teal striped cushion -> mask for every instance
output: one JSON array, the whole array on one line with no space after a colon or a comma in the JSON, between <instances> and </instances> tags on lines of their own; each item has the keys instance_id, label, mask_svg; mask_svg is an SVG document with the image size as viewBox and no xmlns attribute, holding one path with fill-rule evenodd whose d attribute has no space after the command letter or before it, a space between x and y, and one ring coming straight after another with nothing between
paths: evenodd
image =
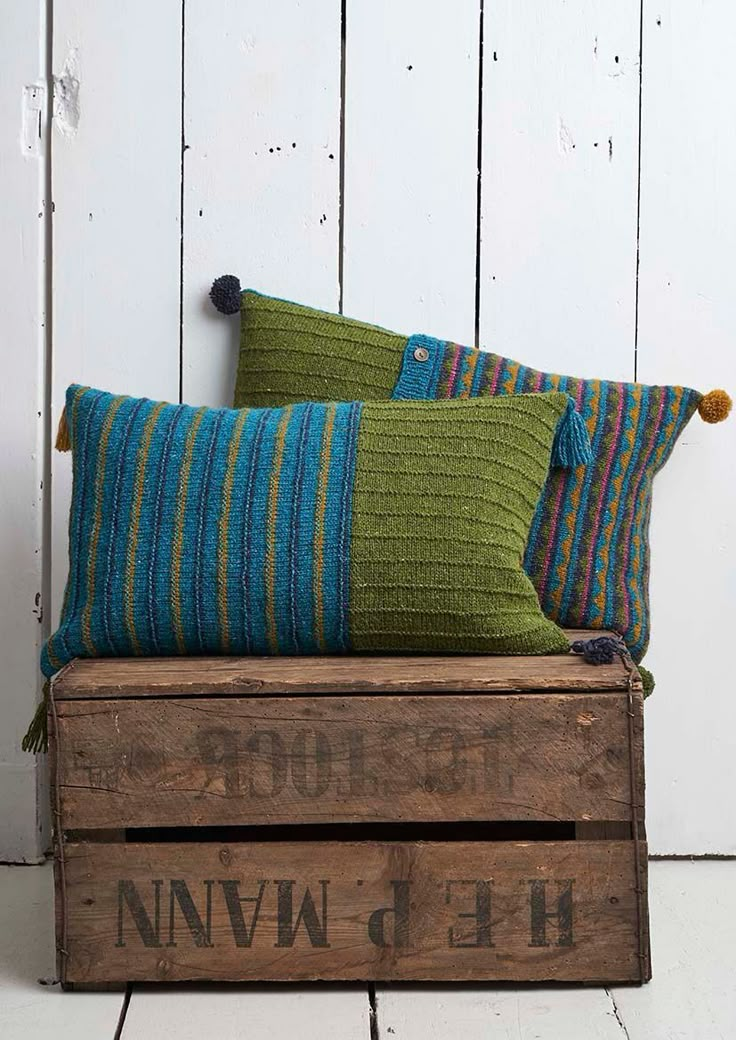
<instances>
[{"instance_id":1,"label":"teal striped cushion","mask_svg":"<svg viewBox=\"0 0 736 1040\"><path fill-rule=\"evenodd\" d=\"M77 386L67 392L67 413L74 454L74 486L70 525L70 569L60 628L43 649L42 670L49 676L75 656L169 655L211 652L253 654L340 651L348 648L347 600L352 489L359 404L234 411L173 405L124 397ZM319 582L335 594L321 597L317 619L314 598L303 594L314 585L315 554L311 550L319 523ZM322 444L328 420L330 438Z\"/></svg>"},{"instance_id":2,"label":"teal striped cushion","mask_svg":"<svg viewBox=\"0 0 736 1040\"><path fill-rule=\"evenodd\" d=\"M547 474L555 433L570 399L561 393L472 402L303 403L287 407L239 410L198 408L119 396L75 385L67 393L66 413L73 457L69 574L60 626L42 650L42 671L49 677L74 657L221 653L284 654L385 650L432 650L519 653L563 652L569 647L563 633L542 615L534 589L520 564L535 505Z\"/></svg>"}]
</instances>

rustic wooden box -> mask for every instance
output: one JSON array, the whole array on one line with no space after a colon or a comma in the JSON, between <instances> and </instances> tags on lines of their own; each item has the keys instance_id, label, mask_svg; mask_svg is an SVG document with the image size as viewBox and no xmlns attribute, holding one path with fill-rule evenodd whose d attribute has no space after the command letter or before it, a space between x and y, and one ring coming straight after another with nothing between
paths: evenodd
<instances>
[{"instance_id":1,"label":"rustic wooden box","mask_svg":"<svg viewBox=\"0 0 736 1040\"><path fill-rule=\"evenodd\" d=\"M56 816L57 933L60 977L66 987L86 988L137 980L294 980L317 979L643 981L649 978L641 682L622 662L595 668L572 656L544 658L159 659L74 661L54 681L51 708L53 797Z\"/></svg>"}]
</instances>

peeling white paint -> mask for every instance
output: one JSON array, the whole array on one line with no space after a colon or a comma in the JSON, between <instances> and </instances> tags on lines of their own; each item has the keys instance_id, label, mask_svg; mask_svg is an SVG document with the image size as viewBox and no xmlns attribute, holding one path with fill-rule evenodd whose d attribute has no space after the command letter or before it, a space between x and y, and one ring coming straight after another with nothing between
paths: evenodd
<instances>
[{"instance_id":1,"label":"peeling white paint","mask_svg":"<svg viewBox=\"0 0 736 1040\"><path fill-rule=\"evenodd\" d=\"M575 142L571 132L560 115L558 118L558 142L560 150L562 154L571 154L575 147Z\"/></svg>"},{"instance_id":2,"label":"peeling white paint","mask_svg":"<svg viewBox=\"0 0 736 1040\"><path fill-rule=\"evenodd\" d=\"M41 84L31 84L23 87L21 148L24 155L32 157L38 157L43 155L44 133L45 87Z\"/></svg>"},{"instance_id":3,"label":"peeling white paint","mask_svg":"<svg viewBox=\"0 0 736 1040\"><path fill-rule=\"evenodd\" d=\"M53 76L53 119L58 130L66 137L72 137L76 135L78 128L80 116L80 106L79 97L80 93L79 64L78 52L77 48L71 48L68 52L61 76Z\"/></svg>"}]
</instances>

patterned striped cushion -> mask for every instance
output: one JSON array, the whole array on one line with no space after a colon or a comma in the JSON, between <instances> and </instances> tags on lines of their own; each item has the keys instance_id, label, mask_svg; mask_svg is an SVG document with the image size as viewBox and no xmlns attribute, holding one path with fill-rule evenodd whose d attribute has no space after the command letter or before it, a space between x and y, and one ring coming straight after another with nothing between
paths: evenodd
<instances>
[{"instance_id":1,"label":"patterned striped cushion","mask_svg":"<svg viewBox=\"0 0 736 1040\"><path fill-rule=\"evenodd\" d=\"M471 651L498 653L567 652L565 635L541 613L534 588L520 565L523 549L548 468L555 431L570 398L554 393L460 402L306 403L278 409L207 409L118 396L75 385L67 393L66 414L73 455L74 482L70 521L70 569L60 625L43 649L42 670L49 676L76 656L187 654L288 654L359 651Z\"/></svg>"},{"instance_id":2,"label":"patterned striped cushion","mask_svg":"<svg viewBox=\"0 0 736 1040\"><path fill-rule=\"evenodd\" d=\"M648 585L649 561L648 532L652 482L703 396L688 388L588 380L540 372L507 358L425 336L407 337L338 316L247 291L241 297L241 347L235 405L279 405L310 398L472 398L559 389L571 394L588 427L594 455L594 464L573 471L552 469L535 515L524 561L548 617L565 626L621 631L636 661L643 657L649 638Z\"/></svg>"}]
</instances>

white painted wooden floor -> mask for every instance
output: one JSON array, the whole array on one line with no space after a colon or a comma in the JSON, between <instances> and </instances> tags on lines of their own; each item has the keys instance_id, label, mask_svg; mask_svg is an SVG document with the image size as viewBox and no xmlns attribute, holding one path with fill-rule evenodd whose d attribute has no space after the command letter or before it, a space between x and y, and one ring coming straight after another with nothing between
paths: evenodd
<instances>
[{"instance_id":1,"label":"white painted wooden floor","mask_svg":"<svg viewBox=\"0 0 736 1040\"><path fill-rule=\"evenodd\" d=\"M654 981L643 988L582 988L376 987L377 1019L371 1032L369 996L365 987L180 987L134 988L125 1014L123 994L65 994L55 985L40 985L38 979L53 980L52 883L50 867L0 867L0 1039L35 1040L42 1038L85 1040L197 1040L210 1036L230 1040L378 1040L576 1040L732 1040L736 1033L736 861L661 861L650 864Z\"/></svg>"}]
</instances>

